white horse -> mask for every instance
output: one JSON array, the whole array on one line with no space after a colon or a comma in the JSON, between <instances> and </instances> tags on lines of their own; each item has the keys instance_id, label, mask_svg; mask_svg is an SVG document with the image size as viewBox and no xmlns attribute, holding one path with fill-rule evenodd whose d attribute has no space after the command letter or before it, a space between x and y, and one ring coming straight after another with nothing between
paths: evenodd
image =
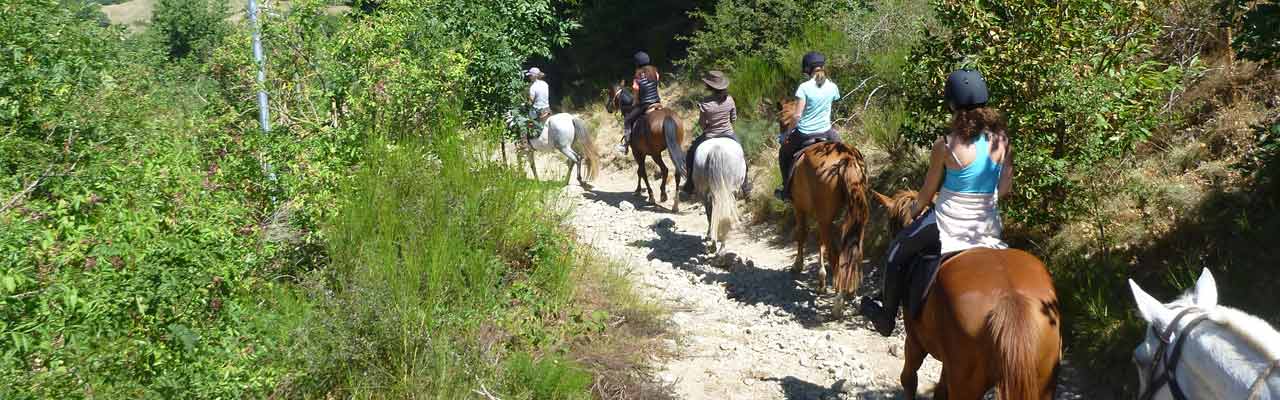
<instances>
[{"instance_id":1,"label":"white horse","mask_svg":"<svg viewBox=\"0 0 1280 400\"><path fill-rule=\"evenodd\" d=\"M521 133L519 139L535 152L549 152L558 151L567 157L567 169L564 183L568 184L576 165L578 182L586 189L591 187L588 182L595 179L598 174L600 166L600 157L585 122L572 114L561 113L549 116L538 137L528 138ZM536 167L536 159L531 151L518 151L519 157L528 159L535 180L539 179ZM508 114L507 122L509 128L516 132L525 132L524 128L519 126L520 120ZM583 173L584 165L587 171L585 180Z\"/></svg>"},{"instance_id":2,"label":"white horse","mask_svg":"<svg viewBox=\"0 0 1280 400\"><path fill-rule=\"evenodd\" d=\"M1280 338L1280 334L1266 322L1238 310L1218 305L1218 292L1212 274L1205 268L1192 292L1169 304L1162 304L1144 291L1133 280L1129 282L1140 313L1150 326L1145 339L1135 350L1134 361L1139 371L1141 395L1138 399L1176 399L1174 391L1181 392L1184 399L1280 400Z\"/></svg>"},{"instance_id":3,"label":"white horse","mask_svg":"<svg viewBox=\"0 0 1280 400\"><path fill-rule=\"evenodd\" d=\"M711 241L710 249L718 255L723 252L728 234L738 216L734 193L741 187L746 177L746 163L743 149L737 141L727 138L712 138L701 143L694 155L693 177L696 195L700 197L706 210L708 223L707 240Z\"/></svg>"}]
</instances>

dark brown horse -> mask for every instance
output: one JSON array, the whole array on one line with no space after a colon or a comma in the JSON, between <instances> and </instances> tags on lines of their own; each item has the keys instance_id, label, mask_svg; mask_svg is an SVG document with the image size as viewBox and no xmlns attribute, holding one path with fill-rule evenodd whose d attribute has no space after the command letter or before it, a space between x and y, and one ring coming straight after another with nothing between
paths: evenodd
<instances>
[{"instance_id":1,"label":"dark brown horse","mask_svg":"<svg viewBox=\"0 0 1280 400\"><path fill-rule=\"evenodd\" d=\"M686 176L684 152L680 145L684 139L684 128L674 112L665 108L659 108L649 112L638 121L633 131L629 144L637 165L638 182L635 191L637 195L642 194L642 183L647 190L650 201L656 204L667 201L668 197L667 190L669 170L661 158L662 151L667 151L676 170L675 177L675 187L680 187L682 178ZM625 115L635 102L629 91L621 82L615 84L605 93L607 97L606 108L609 113L618 112ZM657 165L662 178L661 187L661 201L655 201L655 196L647 176L645 158L650 157ZM675 196L672 210L679 212L679 196Z\"/></svg>"},{"instance_id":2,"label":"dark brown horse","mask_svg":"<svg viewBox=\"0 0 1280 400\"><path fill-rule=\"evenodd\" d=\"M805 247L808 237L808 219L812 217L817 224L819 243L818 291L825 291L829 268L837 295L831 312L835 318L840 318L846 301L860 285L862 276L861 267L863 241L870 208L866 193L868 187L864 157L856 148L842 143L826 142L810 146L803 151L803 156L792 168L791 196L796 218L795 238L797 251L792 271L799 272L804 264ZM783 132L789 132L795 128L798 102L790 99L780 102L779 125ZM836 229L837 218L844 214L840 229Z\"/></svg>"},{"instance_id":3,"label":"dark brown horse","mask_svg":"<svg viewBox=\"0 0 1280 400\"><path fill-rule=\"evenodd\" d=\"M941 266L924 307L918 318L905 315L906 339L904 368L900 377L907 399L914 399L917 387L917 371L926 356L931 355L943 364L942 375L935 391L935 399L980 400L990 388L997 386L1001 399L1052 399L1056 389L1057 370L1061 357L1060 314L1055 290L1050 275L1041 261L1031 254L1015 249L973 249L952 257ZM890 198L875 192L877 198L888 210L891 231L894 235L913 220L911 212L917 199L915 191L903 191Z\"/></svg>"}]
</instances>

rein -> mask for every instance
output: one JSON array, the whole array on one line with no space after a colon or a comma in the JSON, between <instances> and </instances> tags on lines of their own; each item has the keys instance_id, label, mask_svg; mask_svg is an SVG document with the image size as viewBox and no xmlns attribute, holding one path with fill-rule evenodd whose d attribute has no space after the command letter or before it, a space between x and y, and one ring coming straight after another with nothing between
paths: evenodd
<instances>
[{"instance_id":1,"label":"rein","mask_svg":"<svg viewBox=\"0 0 1280 400\"><path fill-rule=\"evenodd\" d=\"M1138 400L1152 400L1159 389L1164 386L1168 386L1173 397L1177 400L1189 400L1176 379L1176 367L1181 357L1184 344L1190 335L1200 324L1209 319L1208 314L1196 307L1189 307L1179 312L1163 332L1156 331L1154 326L1150 329L1160 339L1160 343L1156 350L1148 377L1149 385ZM1277 360L1264 370L1251 387L1250 393L1247 400L1255 400L1261 397L1262 389L1266 386L1267 378L1280 368L1280 360ZM1195 314L1178 336L1177 341L1172 340L1181 319ZM1172 349L1167 348L1172 344Z\"/></svg>"}]
</instances>

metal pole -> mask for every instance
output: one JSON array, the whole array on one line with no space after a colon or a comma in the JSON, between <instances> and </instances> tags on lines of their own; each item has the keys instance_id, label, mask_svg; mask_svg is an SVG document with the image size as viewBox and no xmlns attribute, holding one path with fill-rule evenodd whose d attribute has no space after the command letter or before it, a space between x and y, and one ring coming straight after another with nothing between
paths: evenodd
<instances>
[{"instance_id":1,"label":"metal pole","mask_svg":"<svg viewBox=\"0 0 1280 400\"><path fill-rule=\"evenodd\" d=\"M254 59L258 67L257 80L259 87L258 95L259 118L262 131L266 133L270 131L268 100L265 84L265 62L262 48L260 30L257 17L258 9L255 0L248 0L248 12L250 20L254 30L252 36Z\"/></svg>"},{"instance_id":2,"label":"metal pole","mask_svg":"<svg viewBox=\"0 0 1280 400\"><path fill-rule=\"evenodd\" d=\"M258 69L257 75L258 91L257 96L259 111L259 120L261 128L264 134L270 134L270 128L268 98L265 83L265 61L261 41L260 25L258 21L258 8L255 0L248 0L248 12L250 21L253 26L253 32L252 36L254 59ZM269 162L264 160L262 164L263 171L271 182L272 186L272 192L279 190L279 184L273 168ZM272 205L276 204L276 197L274 193L269 195Z\"/></svg>"}]
</instances>

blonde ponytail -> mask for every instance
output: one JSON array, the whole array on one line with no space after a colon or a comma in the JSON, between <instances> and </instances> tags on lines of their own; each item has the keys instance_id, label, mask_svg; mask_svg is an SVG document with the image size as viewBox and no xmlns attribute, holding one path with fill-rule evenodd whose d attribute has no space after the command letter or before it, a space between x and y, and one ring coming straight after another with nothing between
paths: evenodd
<instances>
[{"instance_id":1,"label":"blonde ponytail","mask_svg":"<svg viewBox=\"0 0 1280 400\"><path fill-rule=\"evenodd\" d=\"M816 84L818 87L822 87L826 83L827 79L826 73L824 67L819 66L814 68L812 74Z\"/></svg>"}]
</instances>

